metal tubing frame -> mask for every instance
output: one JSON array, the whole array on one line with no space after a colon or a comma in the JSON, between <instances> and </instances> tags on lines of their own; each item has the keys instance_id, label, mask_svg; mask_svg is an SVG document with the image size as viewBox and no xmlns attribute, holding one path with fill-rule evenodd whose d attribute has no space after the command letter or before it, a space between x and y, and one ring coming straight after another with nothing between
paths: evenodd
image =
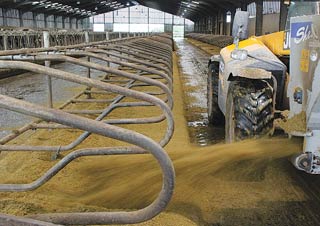
<instances>
[{"instance_id":1,"label":"metal tubing frame","mask_svg":"<svg viewBox=\"0 0 320 226\"><path fill-rule=\"evenodd\" d=\"M60 46L45 48L31 48L14 50L10 50L0 51L0 56L16 55L23 54L29 54L39 52L40 52L61 51L71 49L76 49L88 47L93 46L104 45L118 43L125 42L130 40L134 40L136 38L126 38L122 39L117 39L106 41L93 42L85 44L81 44L65 46Z\"/></svg>"},{"instance_id":2,"label":"metal tubing frame","mask_svg":"<svg viewBox=\"0 0 320 226\"><path fill-rule=\"evenodd\" d=\"M50 76L47 76L48 92L48 106L49 108L53 108L53 103L52 86L52 80ZM50 46L50 36L48 31L44 31L43 34L43 47L45 48L49 48ZM50 67L51 65L51 61L45 61L45 65L46 67Z\"/></svg>"},{"instance_id":3,"label":"metal tubing frame","mask_svg":"<svg viewBox=\"0 0 320 226\"><path fill-rule=\"evenodd\" d=\"M94 114L98 114L102 112L103 111L89 111L91 112L86 111L86 113ZM136 120L137 123L145 123L145 121L143 120ZM122 123L124 121L128 121L132 122L132 119L127 119L129 120L121 120L120 123ZM160 120L158 119L153 119L149 122L154 122ZM76 112L74 113L81 113L81 111L79 112L80 111ZM69 103L72 102L76 102L74 101L69 101ZM5 142L1 141L3 142L0 142L1 143L3 144ZM76 96L79 97L79 96L80 95ZM115 123L114 120L113 123ZM15 137L15 136L16 135L12 136Z\"/></svg>"},{"instance_id":4,"label":"metal tubing frame","mask_svg":"<svg viewBox=\"0 0 320 226\"><path fill-rule=\"evenodd\" d=\"M163 71L171 76L172 72L170 69L164 68L160 66L156 65L146 61L148 58L148 57L143 58L145 59L145 61L141 60L131 57L118 54L108 51L102 49L94 48L88 48L84 50L88 52L100 53L104 54L108 56L113 56L115 57L123 60L127 60L129 62L140 64L142 64L146 66L155 68L155 72L157 68L159 70L162 70L157 72L159 73L163 73L161 71ZM172 81L172 78L171 79Z\"/></svg>"},{"instance_id":5,"label":"metal tubing frame","mask_svg":"<svg viewBox=\"0 0 320 226\"><path fill-rule=\"evenodd\" d=\"M24 132L31 129L46 128L46 125L40 124L43 120L58 123L49 126L52 128L73 128L87 131L77 140L81 142L92 133L93 133L120 140L138 146L136 147L130 147L92 148L73 151L61 160L41 177L37 180L29 184L4 184L0 185L0 191L20 191L33 190L44 184L76 158L85 156L102 155L118 155L141 154L151 153L157 160L163 172L163 184L162 189L157 199L151 204L145 208L137 211L129 212L72 213L48 214L34 216L31 218L62 224L120 224L137 223L145 221L152 218L164 210L170 200L173 193L174 183L174 171L171 160L161 146L165 146L171 139L174 125L171 110L173 104L172 95L172 77L160 72L156 73L156 71L147 67L115 60L109 57L103 57L97 54L88 52L81 52L73 53L64 52L65 56L57 55L44 55L40 54L31 56L15 57L24 60L56 60L74 63L75 64L129 78L125 87L122 87L97 81L87 78L83 78L74 74L25 62L9 61L0 61L0 68L21 69L38 73L45 73L50 76L85 85L91 88L95 88L105 90L100 92L119 94L96 120L89 119L70 114L59 110L45 108L16 99L0 95L0 107L35 117L42 118L21 128L18 132ZM130 106L157 106L163 111L163 115L154 117L144 118L101 120L110 112L116 108ZM111 124L141 124L164 121L162 120L167 119L168 126L166 135L159 143L159 144L140 134L132 131L114 126ZM142 77L135 74L129 73L92 63L70 57L68 54L74 56L87 56L114 63L140 71L140 75L144 73L157 74L159 77L152 78ZM152 93L148 94L128 89L136 86L155 86L160 88L165 92L161 93ZM85 90L58 108L62 109L85 93L93 91ZM138 102L118 103L125 97L131 97L145 102ZM157 95L167 94L168 105L162 100L149 94ZM6 215L0 217L0 221L3 219L14 219L18 222L21 219L16 219ZM6 142L15 138L17 136L11 135L5 141ZM154 79L164 79L166 82L155 81ZM43 147L39 147L38 151L44 151ZM143 84L135 84L135 81L139 81ZM40 224L29 224L32 225L42 225L40 221ZM16 58L12 56L10 60ZM0 144L4 143L1 139ZM28 218L25 222L30 221ZM0 145L0 148L5 146Z\"/></svg>"},{"instance_id":6,"label":"metal tubing frame","mask_svg":"<svg viewBox=\"0 0 320 226\"><path fill-rule=\"evenodd\" d=\"M101 89L115 93L123 95L121 99L125 96L136 98L156 105L155 102L150 102L150 98L156 100L161 101L160 105L158 104L164 112L164 114L166 117L168 125L166 133L164 137L160 142L164 146L168 143L172 136L174 130L173 121L172 115L168 114L171 108L168 106L161 100L155 97L137 91L131 90L111 84L107 84L102 82L86 78L81 77L71 73L65 72L51 68L46 68L42 66L27 62L13 61L0 61L0 68L13 69L20 69L33 72L38 73L44 74L45 73L53 77L85 85L89 87ZM24 151L37 151L41 150L52 151L66 151L76 147L78 145L86 138L91 134L85 134L81 139L69 145L61 147L45 147L23 146L12 146L4 145L0 146L0 151L15 151L19 150ZM132 74L131 76L138 79L139 77ZM84 64L94 64L83 61ZM107 113L109 114L110 110L108 108ZM96 120L101 120L99 116ZM158 84L162 86L162 83L158 83ZM105 117L106 113L102 115ZM154 85L156 81L153 81ZM171 92L167 90L169 93Z\"/></svg>"},{"instance_id":7,"label":"metal tubing frame","mask_svg":"<svg viewBox=\"0 0 320 226\"><path fill-rule=\"evenodd\" d=\"M173 86L171 78L167 75L163 73L158 73L157 71L151 70L145 67L131 64L111 59L111 58L104 57L97 54L84 52L67 52L63 55L59 54L53 55L45 55L23 56L24 57L18 56L13 56L8 59L27 61L58 61L67 62L93 69L114 74L123 77L138 81L154 86L161 88L167 96L169 100L169 105L172 109L173 103L173 99L171 91ZM165 85L163 83L150 78L139 76L138 75L122 71L90 62L71 57L69 56L85 56L95 58L101 60L110 62L130 67L147 72L152 73L156 73L168 82L170 89Z\"/></svg>"},{"instance_id":8,"label":"metal tubing frame","mask_svg":"<svg viewBox=\"0 0 320 226\"><path fill-rule=\"evenodd\" d=\"M144 43L136 42L132 42L130 43L126 43L123 45L130 47L132 50L132 48L143 51L150 53L154 53L154 50L157 49L157 55L163 57L161 58L166 59L169 52L168 50L164 49L159 47L159 45L153 45L153 43L148 43L142 42Z\"/></svg>"},{"instance_id":9,"label":"metal tubing frame","mask_svg":"<svg viewBox=\"0 0 320 226\"><path fill-rule=\"evenodd\" d=\"M30 219L22 217L13 216L5 214L0 214L0 225L9 226L61 226L63 225L59 225L41 221Z\"/></svg>"},{"instance_id":10,"label":"metal tubing frame","mask_svg":"<svg viewBox=\"0 0 320 226\"><path fill-rule=\"evenodd\" d=\"M38 48L42 47L43 31L28 31L12 30L8 30L0 31L0 39L3 41L0 44L0 49L3 50L13 49L32 48ZM109 41L111 36L113 40L114 39L119 39L113 35L115 33L110 33L108 40L104 34L94 32L90 32L86 31L84 32L72 31L70 32L50 30L46 30L49 36L50 46L60 46L77 45L83 43L85 43L88 39L90 37L94 40L102 41L105 40ZM131 37L127 36L127 39Z\"/></svg>"},{"instance_id":11,"label":"metal tubing frame","mask_svg":"<svg viewBox=\"0 0 320 226\"><path fill-rule=\"evenodd\" d=\"M149 55L151 54L145 53L140 51L140 52L135 51L135 52L129 50L131 49L126 49L126 50L120 46L119 45L117 49L116 46L107 46L99 45L98 48L111 51L109 50L115 51L133 56L138 58L147 59L147 60L155 62L161 64L165 64L165 65L168 69L172 71L172 67L171 63L170 63L166 61L160 60L159 58ZM119 49L120 48L122 49Z\"/></svg>"},{"instance_id":12,"label":"metal tubing frame","mask_svg":"<svg viewBox=\"0 0 320 226\"><path fill-rule=\"evenodd\" d=\"M74 63L79 65L91 67L102 71L106 71L106 67L103 67L100 65L89 63L76 59L68 57L62 56L57 57L52 55L48 56L49 55L41 55L37 56L30 57L26 56L22 57L20 56L14 57L16 56L9 57L8 55L8 59L15 59L17 58L23 60L29 60L27 59L34 60L62 60ZM161 83L155 84L156 82L147 78L143 78L127 73L113 69L109 68L109 72L111 72L118 75L125 76L129 78L133 78L140 81L149 82L149 84L157 86L163 89L167 95L169 99L169 105L172 109L172 96L167 89L167 87L162 85ZM158 117L153 117L149 119L128 119L120 120L119 123L122 124L127 121L128 122L133 123L133 122L142 124L159 122L160 119L166 119L162 116ZM28 147L24 147L14 146L16 147L8 146L2 146L0 149L13 150L34 150L34 148ZM70 149L76 147L71 144L66 146L50 148L46 147L44 149L53 151L58 149L61 151L66 151ZM70 113L81 114L100 114L104 111L96 111L92 110L90 111L69 111ZM173 131L163 138L165 139L159 142L163 145L165 145L172 135ZM91 56L106 60L110 60L93 54ZM169 77L165 75L166 80L170 82L170 88L172 83L169 78ZM149 70L146 68L141 67L138 69L143 69L147 71ZM114 62L120 63L123 61L115 61ZM35 149L39 150L40 146ZM112 123L116 123L116 121L112 121ZM127 66L133 66L129 65L125 64ZM165 74L160 74L163 76ZM79 53L74 54L78 55Z\"/></svg>"},{"instance_id":13,"label":"metal tubing frame","mask_svg":"<svg viewBox=\"0 0 320 226\"><path fill-rule=\"evenodd\" d=\"M153 51L142 48L138 48L132 43L129 44L125 45L114 45L117 47L123 49L127 49L131 51L132 52L138 52L136 53L147 55L157 59L161 58L160 59L166 62L170 65L170 68L173 66L170 64L171 60L172 59L168 59L168 57L165 57L162 55L154 52L158 50L158 48L154 48Z\"/></svg>"},{"instance_id":14,"label":"metal tubing frame","mask_svg":"<svg viewBox=\"0 0 320 226\"><path fill-rule=\"evenodd\" d=\"M157 55L159 55L163 57L165 60L167 55L170 51L167 50L158 45L155 45L151 42L141 42L143 43L137 42L133 42L129 43L125 43L124 45L127 46L136 48L136 49L152 53L154 53L153 50L156 49L157 49Z\"/></svg>"},{"instance_id":15,"label":"metal tubing frame","mask_svg":"<svg viewBox=\"0 0 320 226\"><path fill-rule=\"evenodd\" d=\"M140 154L145 154L147 150L156 158L163 172L163 185L158 197L154 202L147 207L141 210L129 212L116 212L74 213L46 214L35 216L31 218L44 221L67 225L74 224L84 225L93 224L120 224L137 223L145 221L152 218L157 215L166 208L173 194L175 173L172 163L167 153L163 150L161 146L147 137L141 134L125 129L106 124L93 120L84 118L66 113L60 110L50 109L12 98L0 95L0 107L43 119L86 131L126 142L136 146L141 147L141 149L137 149L133 147L100 149L91 149L75 151L69 154L61 160L44 175L37 180L29 184L23 184L19 185L15 184L0 185L0 191L23 191L35 189L42 185L49 180L68 164L77 158L85 156L102 155L117 155ZM156 105L163 105L158 100Z\"/></svg>"}]
</instances>

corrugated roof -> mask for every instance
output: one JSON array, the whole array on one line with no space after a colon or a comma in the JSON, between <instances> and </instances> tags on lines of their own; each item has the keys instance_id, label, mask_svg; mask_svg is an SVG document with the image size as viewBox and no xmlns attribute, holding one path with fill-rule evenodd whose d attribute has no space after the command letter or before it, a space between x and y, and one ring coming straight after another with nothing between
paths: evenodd
<instances>
[{"instance_id":1,"label":"corrugated roof","mask_svg":"<svg viewBox=\"0 0 320 226\"><path fill-rule=\"evenodd\" d=\"M192 20L195 20L202 17L213 15L220 10L224 11L233 10L236 8L241 7L241 4L252 2L252 0L232 1L234 0L31 0L0 0L0 7L5 8L12 8L24 11L28 11L58 15L80 17L87 17L116 10L122 8L134 5L139 4L153 8L176 15L182 16Z\"/></svg>"}]
</instances>

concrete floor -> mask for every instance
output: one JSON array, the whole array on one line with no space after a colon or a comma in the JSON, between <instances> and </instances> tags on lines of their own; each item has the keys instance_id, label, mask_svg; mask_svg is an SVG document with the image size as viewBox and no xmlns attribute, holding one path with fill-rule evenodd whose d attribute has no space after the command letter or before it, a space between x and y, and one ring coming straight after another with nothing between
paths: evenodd
<instances>
[{"instance_id":1,"label":"concrete floor","mask_svg":"<svg viewBox=\"0 0 320 226\"><path fill-rule=\"evenodd\" d=\"M201 146L205 146L222 142L224 142L224 134L225 132L223 127L214 127L209 124L207 112L207 75L208 71L207 66L210 55L194 46L189 44L186 40L182 39L176 42L178 49L177 53L180 59L180 68L184 90L185 99L190 101L185 102L185 116L188 123L189 132L189 136L192 142Z\"/></svg>"},{"instance_id":2,"label":"concrete floor","mask_svg":"<svg viewBox=\"0 0 320 226\"><path fill-rule=\"evenodd\" d=\"M3 79L0 79L0 94L7 95L19 99L46 106L48 102L47 83L47 76L41 74L25 73L23 74ZM54 78L52 78L53 100L55 106L60 105L69 99L84 88L77 84ZM33 120L31 117L6 110L0 108L0 138L5 136L11 132L9 131L17 128L20 127ZM86 68L68 63L62 63L51 66L54 68L84 76L86 76L87 69ZM92 78L97 79L102 75L101 71L91 70L91 74ZM95 62L99 62L97 59Z\"/></svg>"}]
</instances>

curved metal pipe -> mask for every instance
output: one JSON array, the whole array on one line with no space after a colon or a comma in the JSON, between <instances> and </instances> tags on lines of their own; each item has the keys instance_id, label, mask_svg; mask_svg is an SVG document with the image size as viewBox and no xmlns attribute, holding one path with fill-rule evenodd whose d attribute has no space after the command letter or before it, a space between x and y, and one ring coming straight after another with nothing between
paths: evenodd
<instances>
[{"instance_id":1,"label":"curved metal pipe","mask_svg":"<svg viewBox=\"0 0 320 226\"><path fill-rule=\"evenodd\" d=\"M166 71L164 72L168 73L166 74L171 76L170 78L172 81L172 71L166 68L164 68L161 66L147 62L147 61L140 60L136 58L126 56L105 50L96 48L86 48L85 51L98 53L102 53L107 55L116 57L117 58L123 59L136 63L143 64L147 66L155 68L160 70L162 70L157 72L162 74L163 72L160 71ZM148 59L147 57L144 59ZM151 68L150 70L152 70Z\"/></svg>"},{"instance_id":2,"label":"curved metal pipe","mask_svg":"<svg viewBox=\"0 0 320 226\"><path fill-rule=\"evenodd\" d=\"M147 67L138 65L131 63L126 62L118 60L108 57L104 57L98 54L92 53L93 51L76 52L77 53L73 52L69 51L71 52L65 52L65 55L70 56L79 56L83 55L92 57L98 59L108 62L118 64L118 65L130 67L134 69L140 70L157 75L158 75L167 81L168 84L171 91L173 88L172 77L170 77L170 73L166 74L160 71L154 70L156 69L151 69ZM145 62L141 61L142 64L145 64ZM130 60L129 56L127 59ZM102 51L99 53L103 53Z\"/></svg>"},{"instance_id":3,"label":"curved metal pipe","mask_svg":"<svg viewBox=\"0 0 320 226\"><path fill-rule=\"evenodd\" d=\"M0 107L43 119L83 130L87 130L93 133L119 140L138 146L145 150L149 151L157 160L163 172L163 185L158 197L154 202L147 207L141 210L129 212L111 212L79 213L44 214L33 217L34 219L61 224L77 224L81 225L98 224L120 224L137 223L145 221L152 218L157 215L166 208L173 194L175 173L172 163L166 152L162 149L160 145L141 134L125 129L105 124L93 120L80 117L66 113L60 110L50 109L39 106L23 101L0 95ZM5 191L22 191L35 189L48 180L58 172L57 168L65 167L68 163L76 158L93 154L112 154L109 148L106 152L99 151L80 151L71 153L59 162L56 166L52 168L42 177L30 184L16 185L11 184L5 185L0 185L0 190ZM130 154L130 150L122 150L113 151L114 154Z\"/></svg>"},{"instance_id":4,"label":"curved metal pipe","mask_svg":"<svg viewBox=\"0 0 320 226\"><path fill-rule=\"evenodd\" d=\"M12 60L35 61L58 61L67 62L86 67L113 74L135 80L152 85L158 87L166 93L168 100L169 105L172 109L173 105L173 99L171 91L167 86L160 82L150 78L139 76L138 75L122 71L98 64L78 59L69 56L61 55L43 55L41 54L39 55L18 57L12 56ZM68 55L73 55L78 56L83 55L92 57L107 61L109 60L109 58L103 57L96 54L83 52L79 53L65 53ZM172 89L172 82L167 75L165 78L168 82L171 90ZM128 66L130 64L125 64Z\"/></svg>"},{"instance_id":5,"label":"curved metal pipe","mask_svg":"<svg viewBox=\"0 0 320 226\"><path fill-rule=\"evenodd\" d=\"M165 146L170 140L173 134L174 128L174 123L173 118L170 107L165 103L161 100L157 98L147 94L132 90L129 90L125 88L110 84L108 84L98 81L87 78L84 78L71 73L65 72L58 70L42 66L27 62L11 61L0 61L0 68L16 69L20 69L30 71L37 73L42 73L54 77L73 82L91 87L96 88L126 96L142 100L153 104L161 108L167 120L167 125L166 137L162 141ZM90 135L89 133L85 138Z\"/></svg>"},{"instance_id":6,"label":"curved metal pipe","mask_svg":"<svg viewBox=\"0 0 320 226\"><path fill-rule=\"evenodd\" d=\"M110 50L116 51L122 53L123 53L134 56L140 58L144 55L148 55L147 59L158 63L165 64L165 66L169 69L167 70L171 70L171 64L166 61L161 60L158 58L152 57L154 56L149 56L149 55L142 52L137 53L130 51L131 50L127 48L127 50L121 49L119 49L114 46L107 46L99 45L98 47L99 49Z\"/></svg>"}]
</instances>

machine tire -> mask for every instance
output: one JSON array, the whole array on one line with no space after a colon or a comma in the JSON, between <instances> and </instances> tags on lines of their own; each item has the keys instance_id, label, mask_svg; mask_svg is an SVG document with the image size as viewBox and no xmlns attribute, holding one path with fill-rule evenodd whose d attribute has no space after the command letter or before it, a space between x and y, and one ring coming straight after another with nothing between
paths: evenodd
<instances>
[{"instance_id":1,"label":"machine tire","mask_svg":"<svg viewBox=\"0 0 320 226\"><path fill-rule=\"evenodd\" d=\"M213 125L223 125L224 121L224 116L220 109L218 105L218 97L219 79L218 75L219 71L219 66L212 63L209 66L208 76L207 81L207 97L208 117L209 123Z\"/></svg>"},{"instance_id":2,"label":"machine tire","mask_svg":"<svg viewBox=\"0 0 320 226\"><path fill-rule=\"evenodd\" d=\"M266 81L257 81L248 80L244 81L235 81L231 82L227 98L226 109L226 122L225 130L226 142L229 143L261 135L264 135L271 131L273 127L274 114L273 109L273 91Z\"/></svg>"}]
</instances>

